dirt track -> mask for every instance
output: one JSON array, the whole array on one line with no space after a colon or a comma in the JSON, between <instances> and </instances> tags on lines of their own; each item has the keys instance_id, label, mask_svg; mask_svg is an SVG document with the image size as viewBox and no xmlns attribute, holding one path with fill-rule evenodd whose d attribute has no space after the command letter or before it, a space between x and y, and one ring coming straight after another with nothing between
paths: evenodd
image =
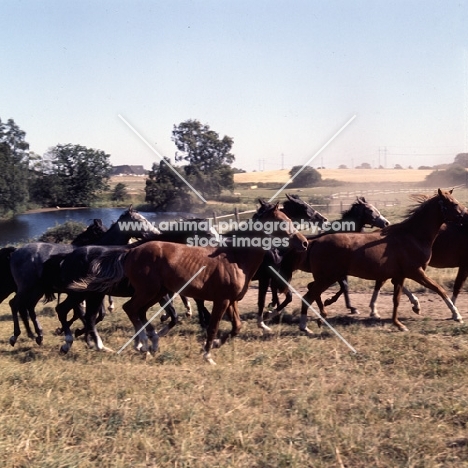
<instances>
[{"instance_id":1,"label":"dirt track","mask_svg":"<svg viewBox=\"0 0 468 468\"><path fill-rule=\"evenodd\" d=\"M407 297L403 293L400 302L398 318L411 329L411 322L430 319L435 322L451 320L451 313L443 301L437 294L429 292L415 294L419 300L421 309L420 315L415 314ZM370 289L368 293L356 293L350 292L351 304L359 310L360 315L350 315L345 306L344 300L341 296L336 303L326 308L328 316L331 320L343 320L370 321L370 311L369 304L371 297ZM240 304L241 317L250 321L255 320L257 308L257 285L254 281ZM382 292L378 301L378 310L383 324L391 324L393 303L392 294ZM298 296L294 295L292 303L287 306L284 316L284 322L298 323L301 302ZM468 323L468 294L461 292L456 305L465 322ZM329 290L323 294L322 298L325 299L333 295L334 290ZM305 294L306 288L298 288L297 291L301 294ZM310 308L308 314L310 319L314 318L314 313ZM267 304L271 298L270 292L267 297Z\"/></svg>"}]
</instances>

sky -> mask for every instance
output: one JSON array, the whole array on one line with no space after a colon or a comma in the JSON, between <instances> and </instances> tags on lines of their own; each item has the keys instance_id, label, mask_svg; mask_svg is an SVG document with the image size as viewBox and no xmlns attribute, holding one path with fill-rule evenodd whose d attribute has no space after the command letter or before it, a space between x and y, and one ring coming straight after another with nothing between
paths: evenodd
<instances>
[{"instance_id":1,"label":"sky","mask_svg":"<svg viewBox=\"0 0 468 468\"><path fill-rule=\"evenodd\" d=\"M57 144L78 144L107 152L113 165L138 164L148 169L164 155L174 160L176 148L171 138L173 126L194 118L221 135L233 138L234 166L250 171L285 169L308 162L314 167L355 167L366 161L374 167L419 166L452 162L456 154L468 151L468 0L286 0L152 0L38 1L2 0L0 38L0 120L13 119L25 133L31 151L41 155ZM142 137L137 136L125 122L129 123Z\"/></svg>"}]
</instances>

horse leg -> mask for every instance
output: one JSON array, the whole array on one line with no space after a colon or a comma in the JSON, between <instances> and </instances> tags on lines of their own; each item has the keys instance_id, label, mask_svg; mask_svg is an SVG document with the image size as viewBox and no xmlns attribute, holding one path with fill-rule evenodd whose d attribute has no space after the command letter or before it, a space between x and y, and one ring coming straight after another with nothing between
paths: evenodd
<instances>
[{"instance_id":1,"label":"horse leg","mask_svg":"<svg viewBox=\"0 0 468 468\"><path fill-rule=\"evenodd\" d=\"M452 299L451 299L454 305L455 303L457 298L468 276L468 268L463 267L459 267L456 278L454 284L453 290Z\"/></svg>"},{"instance_id":2,"label":"horse leg","mask_svg":"<svg viewBox=\"0 0 468 468\"><path fill-rule=\"evenodd\" d=\"M168 325L164 326L158 333L159 337L165 336L169 331L171 329L178 323L178 315L172 303L168 301L174 296L168 293L159 301L161 307L165 307L166 314L171 319Z\"/></svg>"},{"instance_id":3,"label":"horse leg","mask_svg":"<svg viewBox=\"0 0 468 468\"><path fill-rule=\"evenodd\" d=\"M260 277L258 281L259 282L258 291L258 298L257 302L258 308L257 322L257 326L265 332L270 332L272 329L266 326L263 320L263 312L265 304L265 300L269 284L269 278Z\"/></svg>"},{"instance_id":4,"label":"horse leg","mask_svg":"<svg viewBox=\"0 0 468 468\"><path fill-rule=\"evenodd\" d=\"M225 312L230 305L230 301L226 299L222 300L213 302L213 307L211 317L208 325L207 334L207 339L205 343L203 356L206 361L214 366L216 364L211 355L211 351L216 336L219 328L219 324Z\"/></svg>"},{"instance_id":5,"label":"horse leg","mask_svg":"<svg viewBox=\"0 0 468 468\"><path fill-rule=\"evenodd\" d=\"M317 304L320 312L320 316L324 318L327 316L323 303L320 296L323 291L327 289L334 281L330 283L325 281L320 282L316 280L308 284L308 290L302 298L301 314L299 327L300 331L304 331L307 335L311 336L312 334L311 330L307 326L307 313L308 309L312 304L315 301ZM320 324L321 322L320 318L319 320Z\"/></svg>"},{"instance_id":6,"label":"horse leg","mask_svg":"<svg viewBox=\"0 0 468 468\"><path fill-rule=\"evenodd\" d=\"M370 305L371 312L370 313L370 317L379 318L380 318L380 314L378 312L376 303L381 289L385 281L376 281L374 287L373 293L371 298Z\"/></svg>"},{"instance_id":7,"label":"horse leg","mask_svg":"<svg viewBox=\"0 0 468 468\"><path fill-rule=\"evenodd\" d=\"M444 301L452 313L452 319L461 323L463 323L463 319L458 310L453 303L449 298L445 290L435 282L427 276L422 268L420 268L409 277L409 278L417 282L427 288L437 293Z\"/></svg>"},{"instance_id":8,"label":"horse leg","mask_svg":"<svg viewBox=\"0 0 468 468\"><path fill-rule=\"evenodd\" d=\"M115 308L114 301L112 296L108 295L108 305L107 309L109 312L113 312Z\"/></svg>"},{"instance_id":9,"label":"horse leg","mask_svg":"<svg viewBox=\"0 0 468 468\"><path fill-rule=\"evenodd\" d=\"M9 342L11 346L15 346L17 340L21 333L21 329L19 324L18 313L18 309L16 306L16 301L15 303L16 296L10 300L9 303L11 309L14 326L14 331L12 336L10 337Z\"/></svg>"},{"instance_id":10,"label":"horse leg","mask_svg":"<svg viewBox=\"0 0 468 468\"><path fill-rule=\"evenodd\" d=\"M392 278L392 282L394 286L393 303L393 308L392 321L394 325L402 331L408 331L407 327L402 324L397 317L397 312L401 295L403 284L404 279L398 278Z\"/></svg>"},{"instance_id":11,"label":"horse leg","mask_svg":"<svg viewBox=\"0 0 468 468\"><path fill-rule=\"evenodd\" d=\"M73 335L70 328L70 322L67 320L68 312L74 307L69 295L65 300L57 305L55 309L59 320L61 324L61 329L65 336L65 342L60 348L60 353L66 354L70 349L72 345L74 340Z\"/></svg>"},{"instance_id":12,"label":"horse leg","mask_svg":"<svg viewBox=\"0 0 468 468\"><path fill-rule=\"evenodd\" d=\"M180 296L186 310L186 317L192 317L193 314L191 305L189 299L185 296Z\"/></svg>"},{"instance_id":13,"label":"horse leg","mask_svg":"<svg viewBox=\"0 0 468 468\"><path fill-rule=\"evenodd\" d=\"M202 329L207 329L209 325L211 317L211 315L207 308L205 307L204 302L205 301L201 300L196 299L195 302L196 303L199 317L199 322Z\"/></svg>"},{"instance_id":14,"label":"horse leg","mask_svg":"<svg viewBox=\"0 0 468 468\"><path fill-rule=\"evenodd\" d=\"M420 315L420 304L418 298L408 289L404 286L402 288L403 293L406 295L413 306L412 308L413 312L419 315Z\"/></svg>"},{"instance_id":15,"label":"horse leg","mask_svg":"<svg viewBox=\"0 0 468 468\"><path fill-rule=\"evenodd\" d=\"M104 317L106 313L106 309L104 303L105 295L101 293L88 293L86 296L86 304L85 325L84 332L86 341L89 347L95 347L96 350L102 351L115 352L111 349L104 346L96 326Z\"/></svg>"},{"instance_id":16,"label":"horse leg","mask_svg":"<svg viewBox=\"0 0 468 468\"><path fill-rule=\"evenodd\" d=\"M351 305L351 303L349 295L349 287L347 277L345 277L338 281L340 287L343 291L346 307L350 312L352 314L359 314L359 312L356 308Z\"/></svg>"},{"instance_id":17,"label":"horse leg","mask_svg":"<svg viewBox=\"0 0 468 468\"><path fill-rule=\"evenodd\" d=\"M219 347L224 344L225 344L229 337L233 338L238 335L242 326L242 322L241 322L239 310L237 301L233 301L235 302L231 303L226 312L230 315L231 322L232 324L232 328L230 332L224 334L219 341Z\"/></svg>"}]
</instances>

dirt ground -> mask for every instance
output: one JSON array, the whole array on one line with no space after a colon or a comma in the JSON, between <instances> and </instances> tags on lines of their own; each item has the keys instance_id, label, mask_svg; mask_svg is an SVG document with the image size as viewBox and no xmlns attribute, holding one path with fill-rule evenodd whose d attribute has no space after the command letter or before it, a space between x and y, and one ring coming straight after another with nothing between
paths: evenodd
<instances>
[{"instance_id":1,"label":"dirt ground","mask_svg":"<svg viewBox=\"0 0 468 468\"><path fill-rule=\"evenodd\" d=\"M442 299L436 293L428 292L419 292L415 294L420 303L421 311L419 315L412 312L412 306L407 297L402 294L398 311L398 318L410 328L412 322L423 320L432 320L436 322L451 320L452 314ZM360 315L351 315L346 308L343 297L338 298L337 302L327 307L326 311L330 321L355 321L360 322L376 321L370 317L370 310L369 305L371 298L371 292L351 292L350 297L352 305L358 309ZM256 282L253 282L244 298L240 303L241 319L250 321L255 320L257 308L257 301L258 291ZM379 296L378 309L383 324L391 324L393 304L392 293L384 292ZM299 297L293 294L293 302L286 307L282 321L286 323L299 323L301 301ZM463 292L459 296L456 305L465 322L468 322L468 295ZM323 300L333 295L337 288L331 288L322 295ZM316 316L310 308L308 314L309 320L313 320ZM302 296L307 290L303 287L296 289ZM269 291L266 304L272 299ZM313 308L318 311L315 303ZM284 296L279 299L283 300Z\"/></svg>"}]
</instances>

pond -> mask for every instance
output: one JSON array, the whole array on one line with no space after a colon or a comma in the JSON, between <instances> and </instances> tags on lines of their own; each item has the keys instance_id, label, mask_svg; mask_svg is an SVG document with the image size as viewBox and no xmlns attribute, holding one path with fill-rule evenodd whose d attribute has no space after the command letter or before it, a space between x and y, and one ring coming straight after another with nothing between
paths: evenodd
<instances>
[{"instance_id":1,"label":"pond","mask_svg":"<svg viewBox=\"0 0 468 468\"><path fill-rule=\"evenodd\" d=\"M72 221L81 222L87 225L91 224L92 220L96 218L101 219L106 227L110 227L111 223L116 221L125 210L124 208L85 208L81 209L56 209L51 211L20 214L8 220L0 221L0 247L34 241L49 228L63 223L67 221ZM193 216L189 213L155 213L139 212L150 221L158 223L166 219L175 219L182 216Z\"/></svg>"}]
</instances>

